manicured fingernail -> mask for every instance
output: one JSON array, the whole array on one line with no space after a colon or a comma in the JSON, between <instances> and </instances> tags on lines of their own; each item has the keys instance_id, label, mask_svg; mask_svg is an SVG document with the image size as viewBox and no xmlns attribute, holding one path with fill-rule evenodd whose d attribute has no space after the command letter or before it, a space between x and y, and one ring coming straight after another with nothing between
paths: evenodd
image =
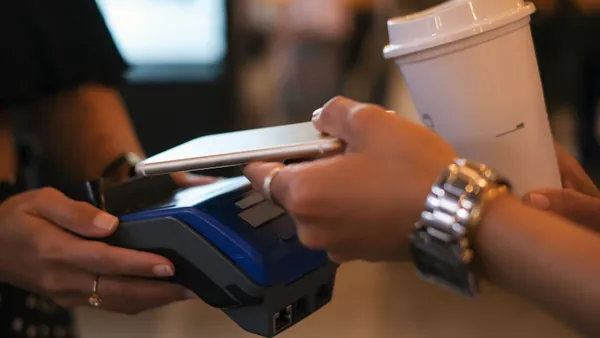
<instances>
[{"instance_id":1,"label":"manicured fingernail","mask_svg":"<svg viewBox=\"0 0 600 338\"><path fill-rule=\"evenodd\" d=\"M118 222L118 218L109 214L105 213L101 213L97 215L93 221L93 223L95 226L104 230L111 230L115 228L117 226Z\"/></svg>"},{"instance_id":2,"label":"manicured fingernail","mask_svg":"<svg viewBox=\"0 0 600 338\"><path fill-rule=\"evenodd\" d=\"M535 194L535 193L529 195L529 204L530 204L538 209L542 210L546 210L550 209L550 201L546 196L539 194Z\"/></svg>"},{"instance_id":3,"label":"manicured fingernail","mask_svg":"<svg viewBox=\"0 0 600 338\"><path fill-rule=\"evenodd\" d=\"M187 299L195 299L199 298L195 293L190 290L186 290L184 294L184 297Z\"/></svg>"},{"instance_id":4,"label":"manicured fingernail","mask_svg":"<svg viewBox=\"0 0 600 338\"><path fill-rule=\"evenodd\" d=\"M319 119L319 118L321 114L323 109L321 108L318 109L313 112L312 119L315 120Z\"/></svg>"},{"instance_id":5,"label":"manicured fingernail","mask_svg":"<svg viewBox=\"0 0 600 338\"><path fill-rule=\"evenodd\" d=\"M158 277L169 277L174 275L174 272L172 267L168 265L159 265L154 267L153 268L153 274Z\"/></svg>"}]
</instances>

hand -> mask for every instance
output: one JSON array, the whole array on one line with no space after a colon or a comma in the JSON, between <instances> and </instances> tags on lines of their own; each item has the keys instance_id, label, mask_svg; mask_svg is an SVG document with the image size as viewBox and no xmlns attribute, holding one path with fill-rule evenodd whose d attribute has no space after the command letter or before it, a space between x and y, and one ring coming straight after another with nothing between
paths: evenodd
<instances>
[{"instance_id":1,"label":"hand","mask_svg":"<svg viewBox=\"0 0 600 338\"><path fill-rule=\"evenodd\" d=\"M100 276L97 293L103 297L101 309L131 314L184 299L186 292L184 288L168 283L138 278L143 277L166 277L174 274L174 265L165 258L153 254L113 247L100 242L85 240L71 233L90 238L108 237L118 225L118 219L86 203L73 201L54 189L45 188L17 195L0 204L0 281L5 282L48 297L62 307L75 307L87 305L87 299L91 295L96 276Z\"/></svg>"},{"instance_id":2,"label":"hand","mask_svg":"<svg viewBox=\"0 0 600 338\"><path fill-rule=\"evenodd\" d=\"M525 203L542 210L548 210L571 220L579 224L600 230L600 192L592 180L586 173L577 160L570 155L568 151L558 144L556 144L557 157L562 179L564 189L542 189L528 193L524 198Z\"/></svg>"},{"instance_id":3,"label":"hand","mask_svg":"<svg viewBox=\"0 0 600 338\"><path fill-rule=\"evenodd\" d=\"M190 187L205 185L213 183L221 179L221 178L199 175L192 174L187 172L179 172L177 173L171 174L172 179L178 186L183 188Z\"/></svg>"},{"instance_id":4,"label":"hand","mask_svg":"<svg viewBox=\"0 0 600 338\"><path fill-rule=\"evenodd\" d=\"M576 159L570 154L568 150L563 147L559 143L555 142L555 146L559 168L563 185L564 188L576 191L583 194L596 197L600 197L600 193L594 182L585 171Z\"/></svg>"},{"instance_id":5,"label":"hand","mask_svg":"<svg viewBox=\"0 0 600 338\"><path fill-rule=\"evenodd\" d=\"M275 163L254 163L245 168L245 174L260 192L266 176L276 167L282 168L272 182L271 189L274 200L285 208L296 221L299 239L307 248L327 250L334 261L341 262L358 259L373 261L403 259L408 255L408 237L414 223L419 219L432 184L457 155L450 145L432 131L386 111L377 106L358 103L339 96L326 104L313 120L314 125L322 132L336 137L346 142L346 150L344 154L314 161L285 166Z\"/></svg>"}]
</instances>

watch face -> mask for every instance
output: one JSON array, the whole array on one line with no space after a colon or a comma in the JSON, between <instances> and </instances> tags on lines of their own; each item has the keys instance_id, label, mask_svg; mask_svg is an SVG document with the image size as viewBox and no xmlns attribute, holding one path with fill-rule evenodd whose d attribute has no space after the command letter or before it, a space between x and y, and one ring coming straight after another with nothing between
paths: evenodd
<instances>
[{"instance_id":1,"label":"watch face","mask_svg":"<svg viewBox=\"0 0 600 338\"><path fill-rule=\"evenodd\" d=\"M439 243L425 231L418 231L411 237L411 253L413 257L413 261L417 269L424 278L433 282L447 287L460 293L472 296L476 293L474 276L471 271L471 266L462 262L462 250L458 244L443 244Z\"/></svg>"}]
</instances>

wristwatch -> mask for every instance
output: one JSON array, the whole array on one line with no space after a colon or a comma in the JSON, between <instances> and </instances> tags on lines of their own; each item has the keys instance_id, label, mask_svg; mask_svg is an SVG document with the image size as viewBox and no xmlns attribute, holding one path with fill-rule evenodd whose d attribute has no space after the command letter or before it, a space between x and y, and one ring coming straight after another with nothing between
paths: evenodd
<instances>
[{"instance_id":1,"label":"wristwatch","mask_svg":"<svg viewBox=\"0 0 600 338\"><path fill-rule=\"evenodd\" d=\"M135 170L135 166L142 160L142 156L132 152L127 152L122 154L116 159L107 166L102 173L102 177L104 180L108 180L114 183L120 183L133 177L136 176Z\"/></svg>"},{"instance_id":2,"label":"wristwatch","mask_svg":"<svg viewBox=\"0 0 600 338\"><path fill-rule=\"evenodd\" d=\"M512 190L509 182L495 171L480 163L463 159L459 159L452 163L432 186L431 191L427 198L425 208L410 237L413 262L421 276L427 280L448 288L465 296L474 297L478 292L478 282L475 266L476 255L474 247L474 240L477 228L481 220L483 211L487 203L499 196Z\"/></svg>"}]
</instances>

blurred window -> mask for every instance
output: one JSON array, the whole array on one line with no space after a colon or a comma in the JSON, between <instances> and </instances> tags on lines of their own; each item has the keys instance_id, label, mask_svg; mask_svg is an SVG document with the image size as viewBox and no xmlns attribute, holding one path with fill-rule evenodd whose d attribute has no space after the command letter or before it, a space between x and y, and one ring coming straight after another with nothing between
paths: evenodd
<instances>
[{"instance_id":1,"label":"blurred window","mask_svg":"<svg viewBox=\"0 0 600 338\"><path fill-rule=\"evenodd\" d=\"M145 80L149 78L173 79L205 77L209 73L215 76L216 71L225 61L228 49L227 27L228 23L226 0L96 0L105 18L107 24L122 55L131 66L134 79L141 77Z\"/></svg>"}]
</instances>

